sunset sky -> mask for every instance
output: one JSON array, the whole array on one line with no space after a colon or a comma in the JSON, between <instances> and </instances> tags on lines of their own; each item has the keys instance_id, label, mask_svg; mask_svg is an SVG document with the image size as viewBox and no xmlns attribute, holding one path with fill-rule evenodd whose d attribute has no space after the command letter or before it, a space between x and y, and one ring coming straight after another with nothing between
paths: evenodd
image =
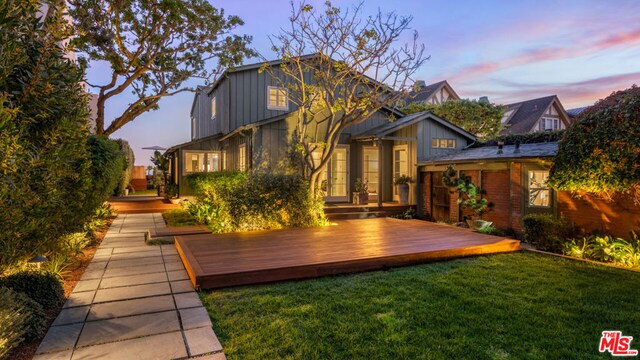
<instances>
[{"instance_id":1,"label":"sunset sky","mask_svg":"<svg viewBox=\"0 0 640 360\"><path fill-rule=\"evenodd\" d=\"M446 79L462 98L488 96L491 102L502 104L556 94L567 109L591 104L615 90L629 87L640 82L640 0L589 1L585 0L487 1L396 1L366 0L364 8L365 14L372 14L379 9L413 16L412 28L418 32L420 41L426 45L426 53L431 57L415 77L430 83ZM126 138L136 152L136 165L149 165L150 151L140 149L145 146L159 145L167 147L191 140L189 115L193 94L184 93L161 101L159 110L145 114L114 134L112 138ZM268 57L273 57L267 35L277 33L279 28L287 25L290 8L289 0L250 1L246 0L222 0L213 2L214 6L224 8L226 13L240 16L246 22L239 32L253 36L253 48ZM107 105L107 122L132 99L124 93ZM88 73L88 80L94 83L104 81L105 69L95 65ZM351 6L354 1L334 1L334 5ZM204 84L194 81L188 84L194 86Z\"/></svg>"}]
</instances>

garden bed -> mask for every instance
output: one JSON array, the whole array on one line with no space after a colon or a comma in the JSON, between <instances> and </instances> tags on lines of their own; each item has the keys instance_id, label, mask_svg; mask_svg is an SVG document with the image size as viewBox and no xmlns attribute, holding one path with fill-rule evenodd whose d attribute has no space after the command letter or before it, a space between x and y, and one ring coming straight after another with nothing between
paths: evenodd
<instances>
[{"instance_id":1,"label":"garden bed","mask_svg":"<svg viewBox=\"0 0 640 360\"><path fill-rule=\"evenodd\" d=\"M433 358L454 359L503 358L599 358L598 345L602 330L614 329L635 337L640 336L640 314L637 310L637 285L640 281L640 274L633 272L529 252L496 255L354 275L331 277L304 281L235 288L205 293L200 295L213 320L215 330L229 359L248 358Z\"/></svg>"},{"instance_id":2,"label":"garden bed","mask_svg":"<svg viewBox=\"0 0 640 360\"><path fill-rule=\"evenodd\" d=\"M75 261L65 269L65 273L63 276L62 286L64 290L64 297L68 298L93 258L98 247L104 238L113 220L109 219L106 226L99 230L94 232L94 238L93 245L86 248L79 254L75 257ZM28 360L33 358L39 345L46 333L39 337L30 341L23 341L20 345L13 349L7 358L18 360ZM49 328L62 309L63 304L59 304L61 305L54 309L45 310L47 329Z\"/></svg>"}]
</instances>

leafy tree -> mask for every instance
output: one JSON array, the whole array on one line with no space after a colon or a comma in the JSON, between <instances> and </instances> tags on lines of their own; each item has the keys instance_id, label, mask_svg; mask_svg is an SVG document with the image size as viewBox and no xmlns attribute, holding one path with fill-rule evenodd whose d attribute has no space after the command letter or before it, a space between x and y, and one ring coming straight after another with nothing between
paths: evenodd
<instances>
[{"instance_id":1,"label":"leafy tree","mask_svg":"<svg viewBox=\"0 0 640 360\"><path fill-rule=\"evenodd\" d=\"M207 0L70 0L70 10L78 35L74 42L90 62L107 62L111 69L110 81L104 85L89 84L98 90L97 98L96 133L109 135L147 111L156 110L161 99L191 89L183 85L184 80L194 77L209 79L223 68L239 64L245 56L252 56L254 52L246 47L251 37L230 34L234 29L244 23L236 16L225 16L224 10L215 8ZM105 107L109 99L130 90L135 96L135 100L105 128ZM210 59L217 59L217 68L212 71L207 70Z\"/></svg>"},{"instance_id":2,"label":"leafy tree","mask_svg":"<svg viewBox=\"0 0 640 360\"><path fill-rule=\"evenodd\" d=\"M448 100L440 104L412 103L403 108L402 111L408 114L425 111L429 111L438 116L445 119L471 133L476 135L481 138L490 138L499 135L503 127L501 120L504 114L504 107L499 105L495 105L485 101L480 101L465 99L459 100Z\"/></svg>"},{"instance_id":3,"label":"leafy tree","mask_svg":"<svg viewBox=\"0 0 640 360\"><path fill-rule=\"evenodd\" d=\"M635 85L628 89L615 92L606 98L599 101L592 107L584 111L559 142L559 149L550 172L549 185L560 190L587 192L610 198L615 193L629 194L640 204L640 88Z\"/></svg>"},{"instance_id":4,"label":"leafy tree","mask_svg":"<svg viewBox=\"0 0 640 360\"><path fill-rule=\"evenodd\" d=\"M426 60L423 56L424 45L417 45L417 34L414 33L412 44L396 47L397 43L409 28L412 18L399 16L395 12L383 13L379 11L371 17L362 17L362 4L350 9L340 9L327 1L321 10L305 3L296 6L292 3L291 27L272 37L272 48L282 60L282 66L276 67L265 65L262 69L271 72L271 77L278 85L288 88L288 99L297 107L295 131L292 140L293 158L311 184L310 189L313 194L319 188L321 175L332 155L342 133L345 128L365 121L378 111L394 103L409 92L408 80Z\"/></svg>"},{"instance_id":5,"label":"leafy tree","mask_svg":"<svg viewBox=\"0 0 640 360\"><path fill-rule=\"evenodd\" d=\"M40 21L37 17L40 1L0 1L0 116L0 207L0 273L5 268L35 255L45 253L53 248L57 239L64 233L81 228L86 216L87 197L91 195L90 161L87 150L88 118L87 97L82 87L83 69L65 57L64 43L72 31L63 17L64 1L51 1L46 15Z\"/></svg>"}]
</instances>

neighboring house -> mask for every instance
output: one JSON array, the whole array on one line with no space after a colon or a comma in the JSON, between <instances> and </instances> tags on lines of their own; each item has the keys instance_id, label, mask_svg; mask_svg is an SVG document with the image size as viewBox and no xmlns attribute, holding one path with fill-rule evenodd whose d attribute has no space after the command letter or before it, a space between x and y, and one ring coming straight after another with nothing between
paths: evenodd
<instances>
[{"instance_id":1,"label":"neighboring house","mask_svg":"<svg viewBox=\"0 0 640 360\"><path fill-rule=\"evenodd\" d=\"M166 150L171 160L171 180L179 185L179 196L190 195L190 190L185 178L188 174L233 169L243 171L259 166L274 169L287 158L292 134L295 127L295 105L289 101L287 89L277 87L278 82L272 80L268 71L259 71L263 63L237 67L232 71L227 71L211 86L198 88L191 108L191 141ZM428 112L417 113L407 116L397 110L386 108L376 113L365 122L345 128L338 145L323 175L327 182L326 202L350 202L356 178L368 180L371 200L379 203L396 200L398 195L392 179L400 175L408 175L415 179L418 175L417 163L438 156L458 151L475 141L475 136ZM419 197L413 184L409 202L415 204ZM279 61L269 62L277 73Z\"/></svg>"},{"instance_id":2,"label":"neighboring house","mask_svg":"<svg viewBox=\"0 0 640 360\"><path fill-rule=\"evenodd\" d=\"M422 80L418 80L415 84L415 88L403 101L403 106L412 103L440 104L445 101L450 100L460 100L460 98L446 80L428 85Z\"/></svg>"},{"instance_id":3,"label":"neighboring house","mask_svg":"<svg viewBox=\"0 0 640 360\"><path fill-rule=\"evenodd\" d=\"M501 122L505 125L505 130L502 131L503 134L516 134L533 132L538 131L548 131L566 129L572 121L564 109L560 101L556 95L544 97L525 101L511 104L505 105L505 113Z\"/></svg>"},{"instance_id":4,"label":"neighboring house","mask_svg":"<svg viewBox=\"0 0 640 360\"><path fill-rule=\"evenodd\" d=\"M589 107L578 107L580 108L567 109L566 112L571 120L574 121L575 121L580 114Z\"/></svg>"},{"instance_id":5,"label":"neighboring house","mask_svg":"<svg viewBox=\"0 0 640 360\"><path fill-rule=\"evenodd\" d=\"M480 187L486 192L482 195L494 204L493 210L483 216L483 220L492 221L497 228L512 229L518 234L522 234L523 228L522 218L529 214L547 213L564 218L586 231L604 231L619 236L627 236L628 229L640 227L640 206L633 203L631 197L617 194L611 202L585 194L578 197L567 191L556 191L545 184L548 177L553 158L558 152L557 142L541 143L503 146L500 150L498 146L472 147L455 153L419 163L420 175L419 181L422 192L421 203L422 215L429 220L452 222L463 221L465 214L458 203L458 193L442 183L442 172L450 165L471 178L471 182Z\"/></svg>"}]
</instances>

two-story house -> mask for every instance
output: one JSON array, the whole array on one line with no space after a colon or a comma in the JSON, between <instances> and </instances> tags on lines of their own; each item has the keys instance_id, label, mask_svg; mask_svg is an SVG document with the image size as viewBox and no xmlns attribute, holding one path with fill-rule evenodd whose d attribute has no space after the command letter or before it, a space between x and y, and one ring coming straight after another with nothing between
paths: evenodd
<instances>
[{"instance_id":1,"label":"two-story house","mask_svg":"<svg viewBox=\"0 0 640 360\"><path fill-rule=\"evenodd\" d=\"M279 60L268 63L275 71L259 71L262 63L241 66L226 72L210 86L199 88L194 97L191 112L191 141L172 147L166 151L171 160L172 181L178 184L180 196L189 195L190 191L185 177L192 173L217 171L231 169L243 171L259 165L274 169L286 158L295 124L296 108L289 98L288 90L278 86L279 82L273 80L271 76L284 76L278 72ZM418 162L461 149L476 140L473 135L426 111L406 116L396 109L386 108L379 111L362 123L347 127L343 132L338 146L325 170L327 185L326 202L349 202L357 177L368 181L371 201L379 203L397 201L398 194L392 180L401 175L411 176L414 180L418 178ZM414 183L411 187L410 202L415 204L420 197L415 191L421 187Z\"/></svg>"},{"instance_id":2,"label":"two-story house","mask_svg":"<svg viewBox=\"0 0 640 360\"><path fill-rule=\"evenodd\" d=\"M538 131L549 131L566 129L570 125L572 120L567 113L556 95L544 97L505 105L505 112L502 121L505 127L502 134L516 134L533 132Z\"/></svg>"}]
</instances>

